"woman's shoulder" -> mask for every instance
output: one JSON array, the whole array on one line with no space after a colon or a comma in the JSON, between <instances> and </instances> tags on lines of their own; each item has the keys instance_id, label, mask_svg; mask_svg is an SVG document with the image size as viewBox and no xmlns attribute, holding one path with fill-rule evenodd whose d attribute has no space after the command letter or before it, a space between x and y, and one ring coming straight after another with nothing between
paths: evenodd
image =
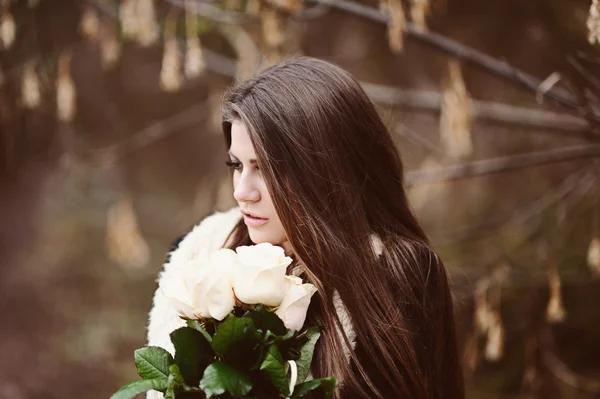
<instances>
[{"instance_id":1,"label":"woman's shoulder","mask_svg":"<svg viewBox=\"0 0 600 399\"><path fill-rule=\"evenodd\" d=\"M201 257L217 249L221 248L229 236L231 232L241 218L241 214L237 206L226 211L220 212L216 212L206 217L186 233L176 238L170 245L166 259L165 269L168 269L170 265L182 264L193 258Z\"/></svg>"}]
</instances>

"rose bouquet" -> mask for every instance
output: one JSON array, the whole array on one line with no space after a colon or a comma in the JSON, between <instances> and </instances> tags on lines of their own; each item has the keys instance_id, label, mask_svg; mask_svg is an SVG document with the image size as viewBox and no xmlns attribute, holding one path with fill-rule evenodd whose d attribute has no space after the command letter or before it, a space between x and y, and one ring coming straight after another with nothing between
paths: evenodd
<instances>
[{"instance_id":1,"label":"rose bouquet","mask_svg":"<svg viewBox=\"0 0 600 399\"><path fill-rule=\"evenodd\" d=\"M174 356L162 347L148 346L135 351L135 363L141 379L127 384L113 395L111 399L127 399L152 389L162 392L166 398L272 398L331 397L337 383L335 378L310 379L310 369L315 345L321 333L318 326L303 326L311 298L317 289L311 284L306 284L298 277L286 275L286 270L292 260L286 257L282 248L266 243L239 247L235 250L220 249L204 259L193 259L181 267L166 273L161 280L160 288L174 310L186 321L187 325L172 332L170 337L175 349Z\"/></svg>"}]
</instances>

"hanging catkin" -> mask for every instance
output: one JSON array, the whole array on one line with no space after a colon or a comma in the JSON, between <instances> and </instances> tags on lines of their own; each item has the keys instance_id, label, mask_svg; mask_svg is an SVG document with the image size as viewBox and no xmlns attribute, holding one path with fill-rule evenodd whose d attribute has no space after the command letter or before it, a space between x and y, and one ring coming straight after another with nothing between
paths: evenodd
<instances>
[{"instance_id":1,"label":"hanging catkin","mask_svg":"<svg viewBox=\"0 0 600 399\"><path fill-rule=\"evenodd\" d=\"M271 8L266 8L261 12L262 22L262 31L264 40L267 45L272 48L277 48L281 46L284 42L284 36L281 18L276 10Z\"/></svg>"},{"instance_id":2,"label":"hanging catkin","mask_svg":"<svg viewBox=\"0 0 600 399\"><path fill-rule=\"evenodd\" d=\"M189 79L197 77L201 74L205 67L205 63L201 45L198 35L198 21L196 15L189 11L190 7L191 7L190 0L186 0L186 49L184 66L185 76Z\"/></svg>"},{"instance_id":3,"label":"hanging catkin","mask_svg":"<svg viewBox=\"0 0 600 399\"><path fill-rule=\"evenodd\" d=\"M134 38L137 34L138 28L138 17L136 13L137 0L121 0L119 11L119 18L121 29L122 34L124 38L130 39Z\"/></svg>"},{"instance_id":4,"label":"hanging catkin","mask_svg":"<svg viewBox=\"0 0 600 399\"><path fill-rule=\"evenodd\" d=\"M560 276L556 267L553 264L548 271L548 278L550 293L549 300L546 311L546 317L548 322L553 323L558 323L564 321L566 314L562 300L561 283Z\"/></svg>"},{"instance_id":5,"label":"hanging catkin","mask_svg":"<svg viewBox=\"0 0 600 399\"><path fill-rule=\"evenodd\" d=\"M499 361L503 355L505 333L500 314L498 311L492 311L489 316L489 327L487 331L487 340L485 348L485 358L489 361Z\"/></svg>"},{"instance_id":6,"label":"hanging catkin","mask_svg":"<svg viewBox=\"0 0 600 399\"><path fill-rule=\"evenodd\" d=\"M100 23L96 9L89 4L84 10L81 16L79 27L81 33L86 39L91 40L95 40L98 36L100 28Z\"/></svg>"},{"instance_id":7,"label":"hanging catkin","mask_svg":"<svg viewBox=\"0 0 600 399\"><path fill-rule=\"evenodd\" d=\"M448 157L455 159L463 159L471 155L473 150L471 135L472 115L472 105L463 78L459 62L456 60L449 60L447 74L442 86L442 91L440 125L440 132L442 144Z\"/></svg>"},{"instance_id":8,"label":"hanging catkin","mask_svg":"<svg viewBox=\"0 0 600 399\"><path fill-rule=\"evenodd\" d=\"M592 238L588 247L587 256L587 263L591 271L596 275L600 275L600 237L597 236Z\"/></svg>"},{"instance_id":9,"label":"hanging catkin","mask_svg":"<svg viewBox=\"0 0 600 399\"><path fill-rule=\"evenodd\" d=\"M150 254L148 246L143 237L139 228L131 199L127 197L121 199L108 210L107 219L107 251L111 259L126 268L140 268L146 265L148 262Z\"/></svg>"},{"instance_id":10,"label":"hanging catkin","mask_svg":"<svg viewBox=\"0 0 600 399\"><path fill-rule=\"evenodd\" d=\"M76 89L71 74L70 62L71 58L70 54L63 54L58 61L58 73L56 85L56 93L57 115L58 119L63 122L71 122L74 118L76 110Z\"/></svg>"},{"instance_id":11,"label":"hanging catkin","mask_svg":"<svg viewBox=\"0 0 600 399\"><path fill-rule=\"evenodd\" d=\"M417 29L422 31L426 31L427 29L426 19L429 12L430 5L429 0L412 0L410 9L411 15L411 19L414 25Z\"/></svg>"},{"instance_id":12,"label":"hanging catkin","mask_svg":"<svg viewBox=\"0 0 600 399\"><path fill-rule=\"evenodd\" d=\"M388 37L388 41L390 48L394 53L398 53L402 52L404 44L404 29L406 22L405 14L401 0L389 0L389 7L388 5L389 16L387 33Z\"/></svg>"},{"instance_id":13,"label":"hanging catkin","mask_svg":"<svg viewBox=\"0 0 600 399\"><path fill-rule=\"evenodd\" d=\"M108 70L114 68L118 61L121 54L121 44L117 36L116 28L113 26L107 26L101 31L101 38L100 45L102 65L105 70Z\"/></svg>"},{"instance_id":14,"label":"hanging catkin","mask_svg":"<svg viewBox=\"0 0 600 399\"><path fill-rule=\"evenodd\" d=\"M165 91L172 92L178 91L183 82L182 67L182 56L176 34L177 19L174 11L169 14L164 30L164 41L163 56L160 77L160 85Z\"/></svg>"},{"instance_id":15,"label":"hanging catkin","mask_svg":"<svg viewBox=\"0 0 600 399\"><path fill-rule=\"evenodd\" d=\"M154 0L137 0L136 9L137 20L136 33L137 41L143 46L147 47L155 43L159 39L160 33L159 27L156 19L156 15L154 3Z\"/></svg>"},{"instance_id":16,"label":"hanging catkin","mask_svg":"<svg viewBox=\"0 0 600 399\"><path fill-rule=\"evenodd\" d=\"M36 70L34 61L30 61L25 64L22 75L21 88L21 97L23 106L28 109L34 109L38 108L41 102L40 82Z\"/></svg>"},{"instance_id":17,"label":"hanging catkin","mask_svg":"<svg viewBox=\"0 0 600 399\"><path fill-rule=\"evenodd\" d=\"M9 6L11 2L6 2L3 7L2 14L0 18L0 49L5 50L9 49L13 44L16 37L16 24L13 15L11 14Z\"/></svg>"},{"instance_id":18,"label":"hanging catkin","mask_svg":"<svg viewBox=\"0 0 600 399\"><path fill-rule=\"evenodd\" d=\"M593 0L591 4L587 21L588 35L588 40L590 44L600 44L600 0Z\"/></svg>"}]
</instances>

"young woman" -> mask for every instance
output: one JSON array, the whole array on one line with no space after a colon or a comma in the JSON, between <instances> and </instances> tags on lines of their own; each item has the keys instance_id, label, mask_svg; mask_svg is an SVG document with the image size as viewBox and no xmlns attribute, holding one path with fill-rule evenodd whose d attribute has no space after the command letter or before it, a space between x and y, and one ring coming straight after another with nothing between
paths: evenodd
<instances>
[{"instance_id":1,"label":"young woman","mask_svg":"<svg viewBox=\"0 0 600 399\"><path fill-rule=\"evenodd\" d=\"M327 62L303 57L276 65L234 88L225 98L223 128L230 159L227 163L233 170L234 195L239 207L208 217L179 243L165 266L166 270L197 254L225 246L231 248L265 242L282 246L295 260L291 272L301 275L318 288L310 307L307 322L325 327L316 350L312 376L335 376L341 384L335 398L464 399L462 372L456 343L452 301L444 267L410 209L403 186L403 166L391 136L367 96L349 73ZM158 289L150 316L149 343L173 351L167 334L184 324L166 305Z\"/></svg>"}]
</instances>

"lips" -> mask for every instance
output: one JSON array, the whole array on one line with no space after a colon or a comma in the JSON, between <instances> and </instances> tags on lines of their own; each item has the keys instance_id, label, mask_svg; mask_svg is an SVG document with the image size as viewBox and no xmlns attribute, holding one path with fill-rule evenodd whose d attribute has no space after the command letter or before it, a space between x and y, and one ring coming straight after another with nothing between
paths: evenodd
<instances>
[{"instance_id":1,"label":"lips","mask_svg":"<svg viewBox=\"0 0 600 399\"><path fill-rule=\"evenodd\" d=\"M267 220L267 218L264 218L252 213L245 211L241 211L241 213L245 216L255 219L262 220Z\"/></svg>"},{"instance_id":2,"label":"lips","mask_svg":"<svg viewBox=\"0 0 600 399\"><path fill-rule=\"evenodd\" d=\"M247 226L252 227L258 227L263 225L267 223L269 219L259 217L255 215L245 211L242 211L244 222Z\"/></svg>"}]
</instances>

